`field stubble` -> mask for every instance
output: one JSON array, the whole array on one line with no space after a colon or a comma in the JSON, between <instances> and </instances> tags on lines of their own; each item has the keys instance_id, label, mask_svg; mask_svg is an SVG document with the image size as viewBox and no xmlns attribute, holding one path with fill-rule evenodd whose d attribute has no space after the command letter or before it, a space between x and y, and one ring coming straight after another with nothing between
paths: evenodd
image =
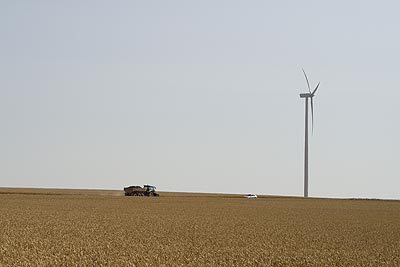
<instances>
[{"instance_id":1,"label":"field stubble","mask_svg":"<svg viewBox=\"0 0 400 267\"><path fill-rule=\"evenodd\" d=\"M116 191L69 191L14 191L0 190L0 266L400 266L400 201L281 198L268 197L256 199L244 199L236 196L165 193L159 198L135 197L124 197Z\"/></svg>"}]
</instances>

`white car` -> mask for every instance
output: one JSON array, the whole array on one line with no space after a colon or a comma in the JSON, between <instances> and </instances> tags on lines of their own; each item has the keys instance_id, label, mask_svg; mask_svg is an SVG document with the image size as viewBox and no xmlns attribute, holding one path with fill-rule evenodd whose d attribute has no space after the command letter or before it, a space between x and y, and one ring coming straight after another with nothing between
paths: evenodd
<instances>
[{"instance_id":1,"label":"white car","mask_svg":"<svg viewBox=\"0 0 400 267\"><path fill-rule=\"evenodd\" d=\"M251 198L257 198L257 195L253 194L248 194L243 197L250 199Z\"/></svg>"}]
</instances>

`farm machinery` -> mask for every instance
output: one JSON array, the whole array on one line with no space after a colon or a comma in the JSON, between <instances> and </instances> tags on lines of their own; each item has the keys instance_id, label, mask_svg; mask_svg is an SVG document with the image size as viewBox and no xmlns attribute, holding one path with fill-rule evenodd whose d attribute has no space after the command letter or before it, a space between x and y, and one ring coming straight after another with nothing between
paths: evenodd
<instances>
[{"instance_id":1,"label":"farm machinery","mask_svg":"<svg viewBox=\"0 0 400 267\"><path fill-rule=\"evenodd\" d=\"M155 186L147 185L142 186L144 187L138 186L134 186L124 187L125 196L153 196L157 197L160 195L155 191L156 187Z\"/></svg>"}]
</instances>

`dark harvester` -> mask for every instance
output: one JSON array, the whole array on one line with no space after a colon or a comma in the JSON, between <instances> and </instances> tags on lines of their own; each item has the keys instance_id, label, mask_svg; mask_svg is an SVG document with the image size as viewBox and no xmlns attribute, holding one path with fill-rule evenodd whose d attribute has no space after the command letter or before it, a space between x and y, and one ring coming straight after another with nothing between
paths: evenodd
<instances>
[{"instance_id":1,"label":"dark harvester","mask_svg":"<svg viewBox=\"0 0 400 267\"><path fill-rule=\"evenodd\" d=\"M147 185L142 186L144 187L138 186L134 186L124 187L125 195L126 196L154 196L158 197L160 195L156 192L155 191L156 187L155 186Z\"/></svg>"}]
</instances>

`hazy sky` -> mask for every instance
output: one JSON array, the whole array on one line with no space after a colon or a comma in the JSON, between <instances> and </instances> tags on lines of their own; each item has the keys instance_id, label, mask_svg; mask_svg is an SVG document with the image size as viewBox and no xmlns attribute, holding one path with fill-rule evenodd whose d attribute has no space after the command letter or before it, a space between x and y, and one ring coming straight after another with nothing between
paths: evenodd
<instances>
[{"instance_id":1,"label":"hazy sky","mask_svg":"<svg viewBox=\"0 0 400 267\"><path fill-rule=\"evenodd\" d=\"M257 193L280 195L303 195L304 101L298 94L307 90L301 68L305 68L313 85L322 82L315 98L315 132L310 138L310 196L400 198L400 127L399 123L400 105L400 22L398 1L148 1L12 1L2 0L0 6L0 186L23 187L107 188L118 189L128 185L155 184L159 190L182 191Z\"/></svg>"}]
</instances>

